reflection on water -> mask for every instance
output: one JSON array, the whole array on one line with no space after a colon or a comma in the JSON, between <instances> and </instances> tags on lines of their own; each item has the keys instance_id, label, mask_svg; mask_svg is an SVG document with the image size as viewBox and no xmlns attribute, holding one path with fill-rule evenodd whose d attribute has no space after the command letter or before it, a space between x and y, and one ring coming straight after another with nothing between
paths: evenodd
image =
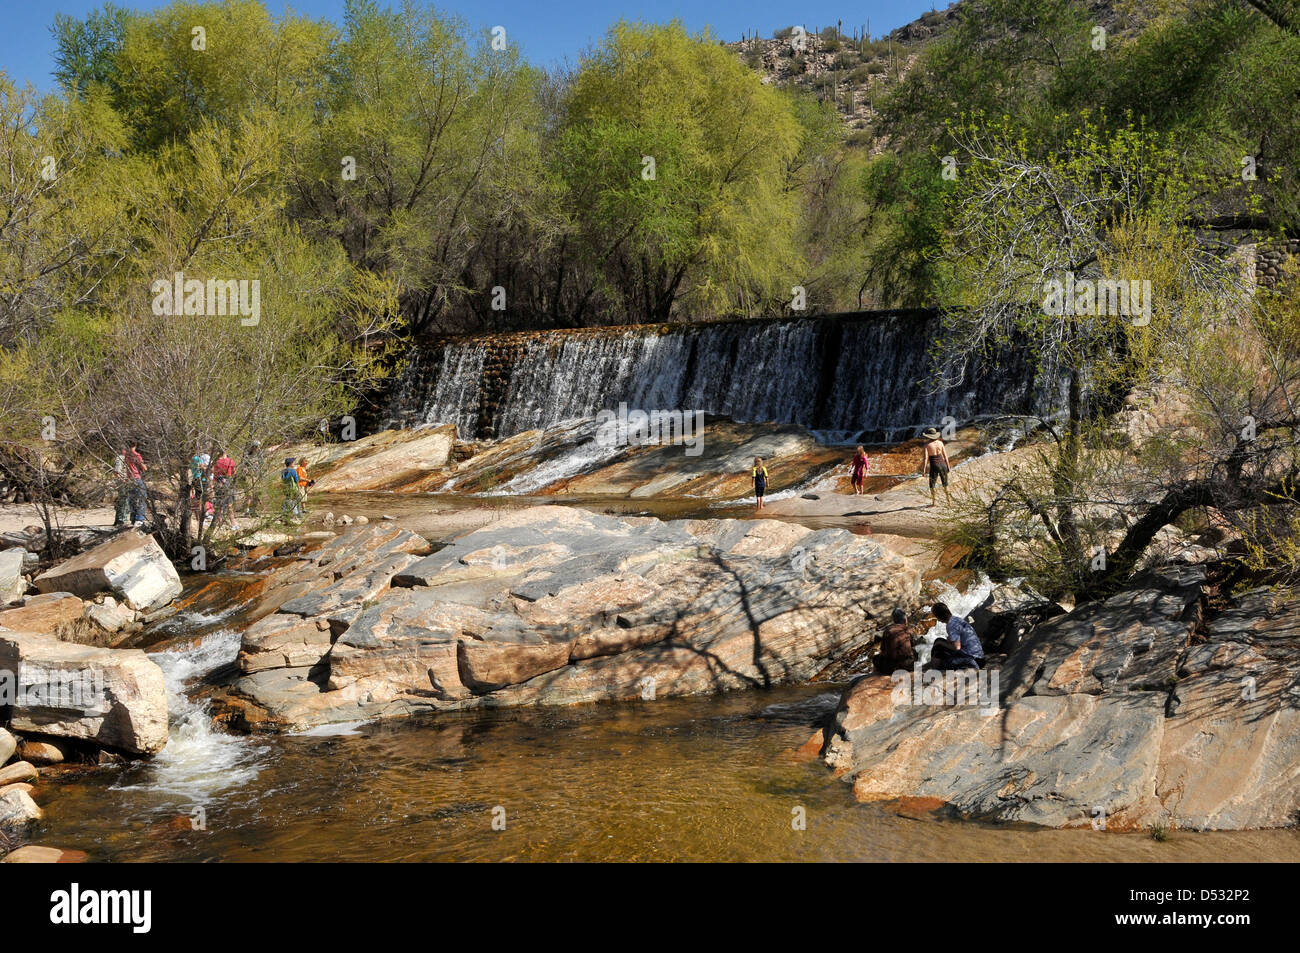
<instances>
[{"instance_id":1,"label":"reflection on water","mask_svg":"<svg viewBox=\"0 0 1300 953\"><path fill-rule=\"evenodd\" d=\"M1175 832L1162 844L1145 835L994 827L963 822L908 819L881 805L862 805L818 763L798 763L783 753L808 739L811 721L830 699L822 685L764 691L614 705L460 713L400 723L347 726L344 733L233 741L250 752L245 762L222 761L219 749L208 766L185 757L195 780L217 774L227 783L188 788L181 771L157 764L105 771L49 785L42 800L48 815L41 842L88 850L94 860L733 860L963 860L1300 860L1300 831L1199 834ZM190 815L201 804L207 830L195 830ZM793 830L792 820L800 807L807 816L806 830ZM505 830L493 830L493 819L504 816Z\"/></svg>"},{"instance_id":2,"label":"reflection on water","mask_svg":"<svg viewBox=\"0 0 1300 953\"><path fill-rule=\"evenodd\" d=\"M1046 830L905 817L891 805L854 803L850 789L817 762L798 762L788 754L810 737L816 717L838 697L822 685L630 703L456 713L381 724L346 724L286 736L246 738L212 730L205 700L193 692L205 676L229 666L238 648L236 611L182 613L157 629L169 647L152 655L165 672L172 721L169 745L155 760L43 780L40 800L47 816L37 842L84 850L100 861L558 860L1185 861L1300 861L1300 830L1172 835L1161 844L1142 834ZM386 512L419 533L419 517L484 508L483 498L401 496L377 493L321 498L313 508L379 517ZM597 511L675 518L719 515L706 501L497 497L493 509L572 501ZM844 517L815 522L866 531L858 522Z\"/></svg>"}]
</instances>

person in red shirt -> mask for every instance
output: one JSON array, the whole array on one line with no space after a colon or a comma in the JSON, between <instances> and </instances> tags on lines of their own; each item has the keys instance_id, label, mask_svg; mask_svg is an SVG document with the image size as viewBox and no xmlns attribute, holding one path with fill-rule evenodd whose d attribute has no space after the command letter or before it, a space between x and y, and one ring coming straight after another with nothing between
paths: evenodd
<instances>
[{"instance_id":1,"label":"person in red shirt","mask_svg":"<svg viewBox=\"0 0 1300 953\"><path fill-rule=\"evenodd\" d=\"M864 492L865 474L870 465L868 457L863 446L858 445L854 454L851 465L851 483L855 495L860 495Z\"/></svg>"},{"instance_id":2,"label":"person in red shirt","mask_svg":"<svg viewBox=\"0 0 1300 953\"><path fill-rule=\"evenodd\" d=\"M130 484L128 496L131 512L131 524L144 523L147 517L146 505L148 496L147 487L144 480L144 475L148 469L137 449L138 445L137 441L130 441L123 453L123 461Z\"/></svg>"},{"instance_id":3,"label":"person in red shirt","mask_svg":"<svg viewBox=\"0 0 1300 953\"><path fill-rule=\"evenodd\" d=\"M232 529L236 528L234 515L235 493L235 464L223 448L212 467L215 487L216 505L215 518L218 526L224 522Z\"/></svg>"}]
</instances>

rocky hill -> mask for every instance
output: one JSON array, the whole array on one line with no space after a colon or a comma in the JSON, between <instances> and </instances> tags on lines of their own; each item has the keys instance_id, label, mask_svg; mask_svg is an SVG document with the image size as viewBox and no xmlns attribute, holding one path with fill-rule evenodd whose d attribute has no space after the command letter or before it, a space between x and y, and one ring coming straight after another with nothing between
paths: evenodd
<instances>
[{"instance_id":1,"label":"rocky hill","mask_svg":"<svg viewBox=\"0 0 1300 953\"><path fill-rule=\"evenodd\" d=\"M925 48L948 32L968 10L978 14L979 0L959 0L944 9L928 11L916 19L885 34L873 33L869 22L857 24L841 21L825 27L803 24L777 29L769 39L753 35L725 45L763 75L763 82L802 89L834 104L850 130L848 143L878 151L884 146L876 131L877 110L887 94L903 80ZM1141 13L1123 8L1112 0L1095 0L1079 4L1108 35L1123 34L1134 26Z\"/></svg>"}]
</instances>

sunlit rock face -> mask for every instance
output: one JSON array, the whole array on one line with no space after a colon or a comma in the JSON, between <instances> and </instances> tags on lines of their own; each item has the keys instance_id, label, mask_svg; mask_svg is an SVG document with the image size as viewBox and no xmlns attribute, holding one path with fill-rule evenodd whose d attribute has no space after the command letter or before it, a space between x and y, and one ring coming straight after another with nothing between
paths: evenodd
<instances>
[{"instance_id":1,"label":"sunlit rock face","mask_svg":"<svg viewBox=\"0 0 1300 953\"><path fill-rule=\"evenodd\" d=\"M1110 831L1143 828L1241 829L1291 826L1300 802L1300 662L1300 627L1295 620L1296 603L1279 604L1267 589L1244 593L1237 608L1202 619L1200 568L1165 569L1125 592L1037 625L997 671L990 698L967 691L962 698L942 683L915 683L909 673L861 678L846 691L825 742L824 759L864 801L931 796L964 816Z\"/></svg>"},{"instance_id":2,"label":"sunlit rock face","mask_svg":"<svg viewBox=\"0 0 1300 953\"><path fill-rule=\"evenodd\" d=\"M572 703L616 699L639 699L765 686L811 678L840 656L868 645L891 608L917 602L921 574L867 537L767 521L620 519L573 508L545 506L516 511L427 555L427 543L405 530L369 526L355 529L281 567L257 584L260 605L270 604L277 589L308 590L246 628L239 660L241 675L221 701L224 718L237 727L274 730L356 719L483 706Z\"/></svg>"}]
</instances>

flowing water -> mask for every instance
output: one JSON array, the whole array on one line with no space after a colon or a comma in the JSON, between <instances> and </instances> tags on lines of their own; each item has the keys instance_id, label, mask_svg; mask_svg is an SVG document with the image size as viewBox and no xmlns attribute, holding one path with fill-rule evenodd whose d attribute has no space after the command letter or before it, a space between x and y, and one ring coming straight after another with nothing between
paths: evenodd
<instances>
[{"instance_id":1,"label":"flowing water","mask_svg":"<svg viewBox=\"0 0 1300 953\"><path fill-rule=\"evenodd\" d=\"M1062 831L983 824L917 814L899 806L860 803L822 764L793 756L837 702L842 685L823 684L627 703L438 714L401 721L324 727L293 735L251 737L224 733L212 725L202 687L228 675L239 645L237 611L218 614L183 613L170 621L150 656L163 668L171 713L170 741L154 760L73 772L41 784L46 818L38 842L86 850L95 861L385 861L466 860L933 861L937 860L1106 861L1300 860L1300 831L1209 833L1173 832L1164 843L1143 835L1086 830ZM946 593L956 611L966 612L988 591L982 578L967 591Z\"/></svg>"},{"instance_id":2,"label":"flowing water","mask_svg":"<svg viewBox=\"0 0 1300 953\"><path fill-rule=\"evenodd\" d=\"M238 608L216 614L182 613L162 625L150 654L164 671L172 722L169 744L157 758L128 765L48 773L39 793L46 817L36 842L84 850L96 861L679 860L742 861L868 860L873 861L1300 861L1300 830L1210 833L1172 832L1164 843L1145 835L1085 830L1061 831L983 824L923 815L889 804L862 804L819 762L794 757L844 686L824 684L628 703L450 713L395 722L333 726L296 735L244 737L213 728L202 689L227 677L239 646ZM455 520L459 510L482 510L483 498L407 497L375 493L321 500L353 514L394 512L413 530L412 515L429 509ZM676 517L725 515L725 509L700 500L568 501L621 513ZM986 595L989 583L981 578L968 591L944 594L963 615ZM490 504L503 508L558 502L556 498L496 497Z\"/></svg>"},{"instance_id":3,"label":"flowing water","mask_svg":"<svg viewBox=\"0 0 1300 953\"><path fill-rule=\"evenodd\" d=\"M855 804L848 787L816 762L798 762L788 752L808 739L814 717L834 701L836 686L821 685L622 704L463 713L271 738L229 740L190 718L184 701L172 730L176 755L160 762L98 771L87 777L46 787L44 842L85 849L95 861L650 860L791 861L1300 860L1300 832L1174 833L1161 844L1142 834L1024 829L907 816L887 805ZM188 653L170 653L168 679L215 662L226 644L215 635Z\"/></svg>"},{"instance_id":4,"label":"flowing water","mask_svg":"<svg viewBox=\"0 0 1300 953\"><path fill-rule=\"evenodd\" d=\"M454 340L415 350L386 412L388 424L456 423L462 438L480 435L484 400L496 401L494 433L500 437L595 414L624 402L631 408L701 410L743 421L797 424L848 440L871 439L861 435L910 434L950 416L960 422L991 414L1047 414L1063 405L1063 378L1026 360L1023 348L1008 347L996 355L941 361L931 346L943 333L938 315L917 311L717 323L669 327L610 328L593 331L555 331L492 336L493 346L510 350L503 390L485 374L486 345L483 338ZM949 368L941 383L936 374L942 362Z\"/></svg>"}]
</instances>

